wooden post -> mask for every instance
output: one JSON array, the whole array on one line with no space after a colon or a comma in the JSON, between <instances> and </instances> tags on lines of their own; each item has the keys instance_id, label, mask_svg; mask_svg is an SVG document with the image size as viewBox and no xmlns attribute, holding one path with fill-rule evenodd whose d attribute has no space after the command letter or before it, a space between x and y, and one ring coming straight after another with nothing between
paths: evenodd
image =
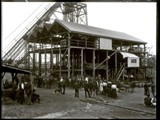
<instances>
[{"instance_id":1,"label":"wooden post","mask_svg":"<svg viewBox=\"0 0 160 120\"><path fill-rule=\"evenodd\" d=\"M84 63L83 56L83 49L81 49L81 77L83 76L84 66L83 68Z\"/></svg>"},{"instance_id":2,"label":"wooden post","mask_svg":"<svg viewBox=\"0 0 160 120\"><path fill-rule=\"evenodd\" d=\"M93 65L93 79L95 79L95 50L93 50L93 61L92 59Z\"/></svg>"},{"instance_id":3,"label":"wooden post","mask_svg":"<svg viewBox=\"0 0 160 120\"><path fill-rule=\"evenodd\" d=\"M68 48L68 80L70 77L70 66L71 68L70 61L70 48Z\"/></svg>"},{"instance_id":4,"label":"wooden post","mask_svg":"<svg viewBox=\"0 0 160 120\"><path fill-rule=\"evenodd\" d=\"M50 61L50 67L52 71L53 68L53 43L51 39L51 48Z\"/></svg>"},{"instance_id":5,"label":"wooden post","mask_svg":"<svg viewBox=\"0 0 160 120\"><path fill-rule=\"evenodd\" d=\"M29 52L28 59L28 68L30 71L30 52L29 43L28 45L28 54Z\"/></svg>"},{"instance_id":6,"label":"wooden post","mask_svg":"<svg viewBox=\"0 0 160 120\"><path fill-rule=\"evenodd\" d=\"M83 53L84 55L84 66L86 63L86 53L85 49ZM83 74L85 77L86 73L85 69L84 68Z\"/></svg>"},{"instance_id":7,"label":"wooden post","mask_svg":"<svg viewBox=\"0 0 160 120\"><path fill-rule=\"evenodd\" d=\"M59 46L59 58L58 56L59 60L58 64L59 68L59 79L61 76L61 48Z\"/></svg>"},{"instance_id":8,"label":"wooden post","mask_svg":"<svg viewBox=\"0 0 160 120\"><path fill-rule=\"evenodd\" d=\"M47 60L46 62L47 58L46 47L46 43L45 45L44 51L45 57L45 76L47 76Z\"/></svg>"},{"instance_id":9,"label":"wooden post","mask_svg":"<svg viewBox=\"0 0 160 120\"><path fill-rule=\"evenodd\" d=\"M39 73L39 76L41 76L41 47L39 50L39 71L38 69Z\"/></svg>"},{"instance_id":10,"label":"wooden post","mask_svg":"<svg viewBox=\"0 0 160 120\"><path fill-rule=\"evenodd\" d=\"M144 43L144 54L145 64L146 66L146 47ZM144 78L146 81L146 68L144 68Z\"/></svg>"},{"instance_id":11,"label":"wooden post","mask_svg":"<svg viewBox=\"0 0 160 120\"><path fill-rule=\"evenodd\" d=\"M99 51L97 54L97 62L99 65ZM99 75L99 70L97 70L97 71Z\"/></svg>"},{"instance_id":12,"label":"wooden post","mask_svg":"<svg viewBox=\"0 0 160 120\"><path fill-rule=\"evenodd\" d=\"M68 81L70 78L70 66L71 68L70 61L70 41L71 37L69 31L68 34Z\"/></svg>"},{"instance_id":13,"label":"wooden post","mask_svg":"<svg viewBox=\"0 0 160 120\"><path fill-rule=\"evenodd\" d=\"M75 60L74 53L74 49L72 52L72 76L74 76L74 70Z\"/></svg>"},{"instance_id":14,"label":"wooden post","mask_svg":"<svg viewBox=\"0 0 160 120\"><path fill-rule=\"evenodd\" d=\"M109 81L108 74L108 67L109 69L108 64L108 59L106 62L106 80ZM106 57L108 57L108 51L106 51Z\"/></svg>"},{"instance_id":15,"label":"wooden post","mask_svg":"<svg viewBox=\"0 0 160 120\"><path fill-rule=\"evenodd\" d=\"M34 45L32 49L33 53L33 68L32 68L35 73L35 43L34 41Z\"/></svg>"},{"instance_id":16,"label":"wooden post","mask_svg":"<svg viewBox=\"0 0 160 120\"><path fill-rule=\"evenodd\" d=\"M117 53L115 53L115 71L117 74Z\"/></svg>"}]
</instances>

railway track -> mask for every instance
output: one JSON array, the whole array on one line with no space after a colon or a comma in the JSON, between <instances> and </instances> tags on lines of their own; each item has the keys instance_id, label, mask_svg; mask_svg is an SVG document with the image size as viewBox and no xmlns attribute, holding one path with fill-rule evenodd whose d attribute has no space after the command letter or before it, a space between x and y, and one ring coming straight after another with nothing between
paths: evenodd
<instances>
[{"instance_id":1,"label":"railway track","mask_svg":"<svg viewBox=\"0 0 160 120\"><path fill-rule=\"evenodd\" d=\"M112 107L120 109L129 111L139 113L137 114L141 114L146 115L144 114L156 116L156 114L157 113L143 110L141 110L129 107L125 107L120 105L115 105L111 104L112 102L113 101L108 102L103 99L104 98L98 98L101 100L99 101L92 99L80 99L81 101L86 102L93 104L103 105L104 106L105 105L107 107ZM116 119L118 119L117 117Z\"/></svg>"}]
</instances>

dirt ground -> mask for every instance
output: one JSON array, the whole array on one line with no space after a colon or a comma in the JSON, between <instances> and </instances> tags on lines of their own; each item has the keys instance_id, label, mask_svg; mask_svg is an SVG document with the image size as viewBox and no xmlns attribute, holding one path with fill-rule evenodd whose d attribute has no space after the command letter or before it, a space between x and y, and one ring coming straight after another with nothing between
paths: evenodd
<instances>
[{"instance_id":1,"label":"dirt ground","mask_svg":"<svg viewBox=\"0 0 160 120\"><path fill-rule=\"evenodd\" d=\"M138 110L145 111L151 113L153 113L153 115L147 117L146 114L139 116L143 119L144 118L152 118L152 119L156 118L156 109L154 108L150 108L143 105L143 101L144 97L143 88L136 88L134 93L130 93L122 91L118 94L118 98L116 99L110 98L106 96L102 95L98 95L95 99L95 97L89 98L85 98L83 89L80 90L80 98L75 98L74 95L74 90L69 88L66 88L66 93L65 95L57 94L54 93L54 88L50 89L40 88L38 88L36 93L40 94L41 101L40 105L39 103L35 103L31 105L27 105L26 101L23 105L22 105L16 102L12 102L9 104L5 105L2 103L1 117L4 118L38 118L36 117L45 118L54 118L58 114L59 118L67 116L67 117L72 116L73 118L77 116L78 117L82 118L84 117L95 118L100 115L100 113L98 113L98 111L100 112L101 110L101 114L104 112L104 119L106 114L109 118L108 114L112 116L116 116L117 114L117 118L131 118L135 116L136 119L136 114L134 114L127 117L127 113L122 115L123 111L122 112L118 109L114 108L116 109L110 108L107 112L103 111L107 110L104 105L95 105L88 101L97 101L106 102L110 104L111 105L117 105L121 106ZM84 108L88 108L88 107L93 109L88 109L91 110L87 112ZM93 114L93 111L96 111L96 114ZM117 113L114 112L117 111Z\"/></svg>"}]
</instances>

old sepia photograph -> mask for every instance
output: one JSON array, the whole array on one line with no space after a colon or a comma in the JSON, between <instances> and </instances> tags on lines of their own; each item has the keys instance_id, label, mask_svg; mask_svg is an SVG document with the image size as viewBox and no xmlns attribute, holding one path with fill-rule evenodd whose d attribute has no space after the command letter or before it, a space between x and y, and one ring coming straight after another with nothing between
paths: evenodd
<instances>
[{"instance_id":1,"label":"old sepia photograph","mask_svg":"<svg viewBox=\"0 0 160 120\"><path fill-rule=\"evenodd\" d=\"M157 3L153 1L151 2L133 2L132 0L117 2L38 2L32 2L28 0L21 2L11 2L3 1L1 8L1 23L2 27L1 36L1 109L1 118L4 119L156 119L156 70L157 42L156 37L157 33L156 29L157 25Z\"/></svg>"}]
</instances>

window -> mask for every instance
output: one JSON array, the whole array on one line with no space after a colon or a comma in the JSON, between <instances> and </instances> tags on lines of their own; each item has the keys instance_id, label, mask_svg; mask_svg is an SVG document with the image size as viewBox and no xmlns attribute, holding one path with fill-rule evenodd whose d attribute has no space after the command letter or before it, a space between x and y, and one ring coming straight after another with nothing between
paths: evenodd
<instances>
[{"instance_id":1,"label":"window","mask_svg":"<svg viewBox=\"0 0 160 120\"><path fill-rule=\"evenodd\" d=\"M131 63L137 63L137 59L131 59Z\"/></svg>"}]
</instances>

